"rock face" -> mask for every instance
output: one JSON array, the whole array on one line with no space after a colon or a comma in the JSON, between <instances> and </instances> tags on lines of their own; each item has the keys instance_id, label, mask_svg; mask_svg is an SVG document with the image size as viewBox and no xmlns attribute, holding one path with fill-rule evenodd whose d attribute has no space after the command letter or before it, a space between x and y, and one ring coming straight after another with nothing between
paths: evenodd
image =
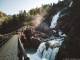
<instances>
[{"instance_id":1,"label":"rock face","mask_svg":"<svg viewBox=\"0 0 80 60\"><path fill-rule=\"evenodd\" d=\"M48 24L48 26L50 26L53 16L59 11L63 8L65 7L65 5L63 1L61 1L57 4L53 4L53 5L50 10L49 9L47 16L46 14L45 19L46 20L42 21Z\"/></svg>"},{"instance_id":2,"label":"rock face","mask_svg":"<svg viewBox=\"0 0 80 60\"><path fill-rule=\"evenodd\" d=\"M70 60L75 60L80 59L80 3L79 5L80 1L79 0L75 1L76 0L73 0L73 4L71 8L70 6L66 11L66 13L69 13L65 15L58 20L58 25L60 30L61 29L65 34L66 32L67 36L64 41L61 47L59 52L56 57L56 60L67 60L65 59Z\"/></svg>"}]
</instances>

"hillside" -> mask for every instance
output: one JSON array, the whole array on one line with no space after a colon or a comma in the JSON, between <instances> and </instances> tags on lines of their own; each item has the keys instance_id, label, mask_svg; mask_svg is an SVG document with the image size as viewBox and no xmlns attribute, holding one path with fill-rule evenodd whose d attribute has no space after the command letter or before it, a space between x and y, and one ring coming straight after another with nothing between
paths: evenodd
<instances>
[{"instance_id":1,"label":"hillside","mask_svg":"<svg viewBox=\"0 0 80 60\"><path fill-rule=\"evenodd\" d=\"M37 18L37 15L44 16L46 15L48 11L51 7L53 5L42 5L42 7L31 9L31 10L27 12L24 10L25 11L20 11L19 14L9 15L5 14L7 13L0 12L0 33L3 34L10 33L17 30L18 29L25 25L32 25L31 21L34 20L34 17Z\"/></svg>"}]
</instances>

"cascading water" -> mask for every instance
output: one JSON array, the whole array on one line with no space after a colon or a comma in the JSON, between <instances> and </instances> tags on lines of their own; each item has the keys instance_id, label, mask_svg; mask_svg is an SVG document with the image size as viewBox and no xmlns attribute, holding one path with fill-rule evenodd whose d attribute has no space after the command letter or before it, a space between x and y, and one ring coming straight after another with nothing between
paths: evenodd
<instances>
[{"instance_id":1,"label":"cascading water","mask_svg":"<svg viewBox=\"0 0 80 60\"><path fill-rule=\"evenodd\" d=\"M58 17L59 19L60 12L59 12L55 15L54 15L52 19L50 28L55 28L55 27L57 23Z\"/></svg>"},{"instance_id":2,"label":"cascading water","mask_svg":"<svg viewBox=\"0 0 80 60\"><path fill-rule=\"evenodd\" d=\"M37 52L32 55L28 54L28 55L30 58L30 60L55 60L55 57L59 50L59 48L61 45L64 39L63 35L60 34L63 32L59 31L59 36L63 36L61 37L56 37L52 36L49 38L47 38L52 40L45 42L41 43L37 50ZM54 16L53 16L50 28L55 28L55 27L57 23L58 17L59 19L60 12L59 12ZM47 45L45 44L48 43Z\"/></svg>"},{"instance_id":3,"label":"cascading water","mask_svg":"<svg viewBox=\"0 0 80 60\"><path fill-rule=\"evenodd\" d=\"M41 43L38 49L37 48L37 52L34 54L29 56L28 54L29 58L30 56L30 60L55 60L55 57L58 52L59 48L59 47L62 43L63 42L63 38L60 39L60 38L55 39L54 37L54 40L50 41L48 41L49 45L47 50L46 47L46 42Z\"/></svg>"}]
</instances>

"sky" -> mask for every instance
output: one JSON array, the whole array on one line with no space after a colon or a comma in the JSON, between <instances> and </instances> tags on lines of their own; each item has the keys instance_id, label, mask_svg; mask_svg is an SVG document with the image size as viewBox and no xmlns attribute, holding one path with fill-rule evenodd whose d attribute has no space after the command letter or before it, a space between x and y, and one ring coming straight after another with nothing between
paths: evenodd
<instances>
[{"instance_id":1,"label":"sky","mask_svg":"<svg viewBox=\"0 0 80 60\"><path fill-rule=\"evenodd\" d=\"M40 7L41 5L53 3L57 3L59 1L57 0L0 0L0 11L1 11L9 15L11 15L19 13L20 10L24 11L22 10L24 10L28 11L33 8Z\"/></svg>"}]
</instances>

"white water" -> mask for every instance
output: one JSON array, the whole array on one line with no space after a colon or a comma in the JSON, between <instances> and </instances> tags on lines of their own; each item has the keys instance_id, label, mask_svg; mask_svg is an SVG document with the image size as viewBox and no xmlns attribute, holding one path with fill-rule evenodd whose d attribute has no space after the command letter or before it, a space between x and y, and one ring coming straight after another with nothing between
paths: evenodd
<instances>
[{"instance_id":1,"label":"white water","mask_svg":"<svg viewBox=\"0 0 80 60\"><path fill-rule=\"evenodd\" d=\"M59 18L60 17L64 15L60 15L61 11L60 11L55 15L53 17L51 23L50 28L55 28L57 24L57 22ZM62 36L62 31L60 29L58 32L59 36L63 37L67 35L63 34ZM55 33L55 30L54 31Z\"/></svg>"},{"instance_id":2,"label":"white water","mask_svg":"<svg viewBox=\"0 0 80 60\"><path fill-rule=\"evenodd\" d=\"M57 23L58 17L59 19L60 12L59 12L55 15L54 15L52 19L50 28L55 28L55 27Z\"/></svg>"},{"instance_id":3,"label":"white water","mask_svg":"<svg viewBox=\"0 0 80 60\"><path fill-rule=\"evenodd\" d=\"M61 45L63 41L62 42L62 37L61 39L59 38L56 39L52 40L53 41L48 41L50 45L51 46L55 46L53 48L49 47L46 51L46 45L45 44L46 42L41 43L38 49L37 48L37 52L35 54L31 55L28 54L28 55L30 58L30 60L55 60L55 57L58 52L59 48L60 47L56 47Z\"/></svg>"},{"instance_id":4,"label":"white water","mask_svg":"<svg viewBox=\"0 0 80 60\"><path fill-rule=\"evenodd\" d=\"M48 41L50 46L48 47L48 49L46 50L46 45L45 44L46 42L44 42L40 44L39 48L37 49L37 52L32 55L32 54L27 54L29 56L30 60L55 60L55 57L59 50L59 48L61 45L64 39L65 34L62 35L62 32L61 31L59 31L59 36L61 36L61 37L57 37L56 39L53 35L53 36L47 39L52 39L51 41ZM54 15L52 20L50 28L55 28L56 24L57 24L57 20L58 20L60 13L59 11L55 16ZM61 38L61 37L63 37ZM53 38L54 37L54 38Z\"/></svg>"}]
</instances>

